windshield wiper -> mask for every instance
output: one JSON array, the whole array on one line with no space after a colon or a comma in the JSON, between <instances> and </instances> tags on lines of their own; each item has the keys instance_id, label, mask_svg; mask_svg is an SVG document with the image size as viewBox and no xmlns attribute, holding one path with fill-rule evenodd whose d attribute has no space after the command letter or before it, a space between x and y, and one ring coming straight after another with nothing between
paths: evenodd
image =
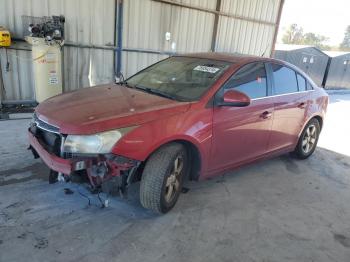
<instances>
[{"instance_id":1,"label":"windshield wiper","mask_svg":"<svg viewBox=\"0 0 350 262\"><path fill-rule=\"evenodd\" d=\"M173 96L171 95L166 93L159 90L154 89L147 87L146 87L139 85L135 85L134 88L141 90L148 93L157 95L163 97L173 100L178 100Z\"/></svg>"}]
</instances>

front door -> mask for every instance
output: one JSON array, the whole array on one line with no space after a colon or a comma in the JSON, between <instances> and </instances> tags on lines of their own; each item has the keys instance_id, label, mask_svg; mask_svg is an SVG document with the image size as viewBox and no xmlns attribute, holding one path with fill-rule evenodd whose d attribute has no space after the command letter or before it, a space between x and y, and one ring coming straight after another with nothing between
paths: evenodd
<instances>
[{"instance_id":1,"label":"front door","mask_svg":"<svg viewBox=\"0 0 350 262\"><path fill-rule=\"evenodd\" d=\"M273 98L268 97L270 84L268 82L264 63L251 63L244 66L235 73L216 95L221 96L228 89L233 88L248 95L251 99L251 105L244 107L215 106L213 114L213 141L211 153L211 170L213 172L232 167L251 160L265 153L268 145L274 109L273 102Z\"/></svg>"}]
</instances>

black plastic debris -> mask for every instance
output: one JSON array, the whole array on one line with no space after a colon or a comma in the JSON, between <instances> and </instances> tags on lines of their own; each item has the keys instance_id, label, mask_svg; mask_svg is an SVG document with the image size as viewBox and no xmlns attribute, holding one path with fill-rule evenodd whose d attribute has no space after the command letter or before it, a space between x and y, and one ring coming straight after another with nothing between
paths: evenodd
<instances>
[{"instance_id":1,"label":"black plastic debris","mask_svg":"<svg viewBox=\"0 0 350 262\"><path fill-rule=\"evenodd\" d=\"M64 188L64 193L68 195L70 195L74 193L74 191L72 191L72 190L68 188Z\"/></svg>"},{"instance_id":2,"label":"black plastic debris","mask_svg":"<svg viewBox=\"0 0 350 262\"><path fill-rule=\"evenodd\" d=\"M181 192L181 193L185 194L188 193L189 189L190 188L182 187Z\"/></svg>"}]
</instances>

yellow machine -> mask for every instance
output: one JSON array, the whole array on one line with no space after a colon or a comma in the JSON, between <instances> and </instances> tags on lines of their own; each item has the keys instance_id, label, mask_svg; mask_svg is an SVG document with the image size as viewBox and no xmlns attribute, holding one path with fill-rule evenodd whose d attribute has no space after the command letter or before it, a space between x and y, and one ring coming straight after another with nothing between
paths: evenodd
<instances>
[{"instance_id":1,"label":"yellow machine","mask_svg":"<svg viewBox=\"0 0 350 262\"><path fill-rule=\"evenodd\" d=\"M0 26L0 47L9 47L11 44L11 36L9 31L4 28Z\"/></svg>"}]
</instances>

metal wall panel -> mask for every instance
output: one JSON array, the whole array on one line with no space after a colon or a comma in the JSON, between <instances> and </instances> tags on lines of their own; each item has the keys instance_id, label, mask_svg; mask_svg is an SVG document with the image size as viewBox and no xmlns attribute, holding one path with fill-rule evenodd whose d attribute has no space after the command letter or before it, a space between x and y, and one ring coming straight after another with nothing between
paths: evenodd
<instances>
[{"instance_id":1,"label":"metal wall panel","mask_svg":"<svg viewBox=\"0 0 350 262\"><path fill-rule=\"evenodd\" d=\"M278 14L278 10L281 0L222 0L221 7L221 11L235 15L262 21L265 22L276 23L277 18Z\"/></svg>"},{"instance_id":2,"label":"metal wall panel","mask_svg":"<svg viewBox=\"0 0 350 262\"><path fill-rule=\"evenodd\" d=\"M211 49L216 14L211 12L216 10L216 0L173 0L173 2L206 9L201 10L148 0L123 0L123 48L130 50L122 52L122 71L126 77L145 67L166 57L168 52L205 52ZM115 45L115 0L0 0L0 24L8 28L15 37L24 37L21 15L46 16L63 14L66 18L66 41L87 45ZM222 0L221 11L227 15L219 15L216 42L216 51L235 52L260 55L265 51L265 57L270 54L281 0ZM114 81L114 52L110 50L64 46L64 90L68 91L87 86ZM13 69L20 67L19 71L12 71L10 76L4 77L4 84L13 90L8 92L5 99L17 100L34 98L30 63L13 60ZM230 17L230 15L257 20L253 21ZM22 51L20 55L26 57L30 57L30 52ZM168 42L165 38L166 31L171 33L171 38ZM137 52L129 52L135 48ZM31 83L26 86L22 83Z\"/></svg>"},{"instance_id":3,"label":"metal wall panel","mask_svg":"<svg viewBox=\"0 0 350 262\"><path fill-rule=\"evenodd\" d=\"M4 94L4 87L3 83L2 70L0 70L0 110L2 107L2 102ZM0 68L1 66L1 59L0 61Z\"/></svg>"},{"instance_id":4,"label":"metal wall panel","mask_svg":"<svg viewBox=\"0 0 350 262\"><path fill-rule=\"evenodd\" d=\"M111 50L91 49L87 48L67 47L67 45L64 49L64 91L69 91L77 89L83 87L93 86L99 84L109 83L114 81L114 71L113 67L114 61L114 52Z\"/></svg>"},{"instance_id":5,"label":"metal wall panel","mask_svg":"<svg viewBox=\"0 0 350 262\"><path fill-rule=\"evenodd\" d=\"M191 52L206 52L210 50L213 31L214 14L152 1L150 0L130 0L124 2L124 15L123 48L144 49L165 52L174 52L178 53ZM123 72L126 77L147 66L168 56L165 55L127 52L123 54ZM178 2L194 5L214 10L217 2L208 0L204 1L194 0L179 1ZM165 36L166 32L170 32L171 36L170 41L166 41ZM172 50L172 43L175 43L175 48Z\"/></svg>"},{"instance_id":6,"label":"metal wall panel","mask_svg":"<svg viewBox=\"0 0 350 262\"><path fill-rule=\"evenodd\" d=\"M138 71L145 68L150 65L168 57L168 55L155 54L136 52L123 52L123 57L122 62L123 74L125 78L134 74Z\"/></svg>"},{"instance_id":7,"label":"metal wall panel","mask_svg":"<svg viewBox=\"0 0 350 262\"><path fill-rule=\"evenodd\" d=\"M114 45L115 17L115 0L102 0L98 1L90 0L14 0L0 0L0 25L4 26L10 30L13 37L22 38L27 33L23 31L21 15L40 16L47 16L63 14L66 18L65 31L65 41L93 45ZM64 91L73 90L79 88L96 84L105 83L113 81L114 69L114 55L113 51L71 47L65 46L64 51ZM31 58L30 52L22 51L18 53L18 57L24 58L11 61L12 67L11 75L5 72L2 65L2 72L4 79L4 84L7 91L3 100L20 100L34 98L32 79L32 70L29 60L25 63L21 60ZM2 55L0 63L4 63ZM32 83L28 87L27 83ZM17 72L18 67L21 71Z\"/></svg>"},{"instance_id":8,"label":"metal wall panel","mask_svg":"<svg viewBox=\"0 0 350 262\"><path fill-rule=\"evenodd\" d=\"M1 49L0 52L1 74L3 78L3 82L4 88L3 92L4 97L2 101L30 100L35 100L34 87L32 75L32 59L31 52L21 50L7 49L9 65L9 71L6 71L6 58L5 49Z\"/></svg>"},{"instance_id":9,"label":"metal wall panel","mask_svg":"<svg viewBox=\"0 0 350 262\"><path fill-rule=\"evenodd\" d=\"M216 1L214 0L173 0L173 2L175 2L183 4L191 5L197 7L205 8L211 10L215 10L216 8Z\"/></svg>"},{"instance_id":10,"label":"metal wall panel","mask_svg":"<svg viewBox=\"0 0 350 262\"><path fill-rule=\"evenodd\" d=\"M350 52L349 54L340 55L340 56L333 57L332 56L326 83L326 88L345 88L350 89Z\"/></svg>"},{"instance_id":11,"label":"metal wall panel","mask_svg":"<svg viewBox=\"0 0 350 262\"><path fill-rule=\"evenodd\" d=\"M65 32L65 37L66 41L70 41L88 44L114 44L115 0L100 0L98 1L92 0L20 0L0 0L0 24L6 27L10 30L14 37L22 37L27 33L23 31L21 15L39 16L37 17L45 16L58 15L62 14L66 17Z\"/></svg>"},{"instance_id":12,"label":"metal wall panel","mask_svg":"<svg viewBox=\"0 0 350 262\"><path fill-rule=\"evenodd\" d=\"M130 0L124 2L124 17L123 48L136 48L157 50L164 51L189 52L209 51L211 42L214 18L214 14L157 2L149 0ZM207 2L207 8L212 8L214 1L201 1L202 5ZM170 41L166 41L165 36L166 32L171 32L171 37ZM177 45L175 49L170 49L173 42Z\"/></svg>"},{"instance_id":13,"label":"metal wall panel","mask_svg":"<svg viewBox=\"0 0 350 262\"><path fill-rule=\"evenodd\" d=\"M214 50L222 52L236 52L245 54L260 55L269 56L273 47L273 39L277 22L280 0L222 0L221 11L227 13L240 17L249 18L262 21L260 23L224 16L220 16L219 21L216 46Z\"/></svg>"}]
</instances>

